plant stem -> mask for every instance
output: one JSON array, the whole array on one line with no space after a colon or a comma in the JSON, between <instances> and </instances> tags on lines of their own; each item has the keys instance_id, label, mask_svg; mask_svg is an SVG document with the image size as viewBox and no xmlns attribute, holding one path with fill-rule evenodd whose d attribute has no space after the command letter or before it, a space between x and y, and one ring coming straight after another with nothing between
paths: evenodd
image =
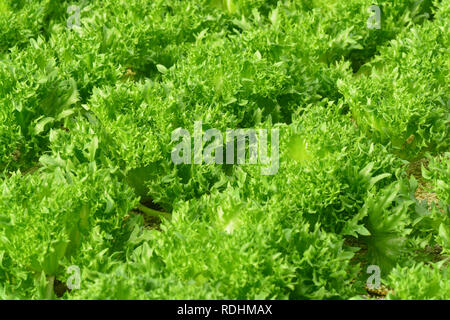
<instances>
[{"instance_id":1,"label":"plant stem","mask_svg":"<svg viewBox=\"0 0 450 320\"><path fill-rule=\"evenodd\" d=\"M48 281L46 291L46 295L45 299L50 300L52 300L54 295L54 282L55 278L54 276L50 276L49 278L48 276Z\"/></svg>"},{"instance_id":2,"label":"plant stem","mask_svg":"<svg viewBox=\"0 0 450 320\"><path fill-rule=\"evenodd\" d=\"M139 203L137 208L145 214L152 217L162 218L163 217L169 219L171 218L171 215L168 213L155 210L147 207Z\"/></svg>"}]
</instances>

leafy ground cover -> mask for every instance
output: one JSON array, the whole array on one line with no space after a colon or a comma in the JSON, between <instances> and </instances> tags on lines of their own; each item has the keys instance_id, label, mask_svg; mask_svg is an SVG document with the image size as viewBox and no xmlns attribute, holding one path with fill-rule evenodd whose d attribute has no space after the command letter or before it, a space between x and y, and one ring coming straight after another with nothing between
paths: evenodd
<instances>
[{"instance_id":1,"label":"leafy ground cover","mask_svg":"<svg viewBox=\"0 0 450 320\"><path fill-rule=\"evenodd\" d=\"M392 0L375 3L380 9L381 28L368 27L370 1L296 0L276 1L248 0L112 1L0 0L0 299L380 299L450 299L448 264L450 249L450 156L449 26L450 2L446 0ZM173 133L179 127L193 133L199 120L205 131L243 128L270 131L271 155L278 154L276 174L263 175L263 163L177 164L172 161Z\"/></svg>"}]
</instances>

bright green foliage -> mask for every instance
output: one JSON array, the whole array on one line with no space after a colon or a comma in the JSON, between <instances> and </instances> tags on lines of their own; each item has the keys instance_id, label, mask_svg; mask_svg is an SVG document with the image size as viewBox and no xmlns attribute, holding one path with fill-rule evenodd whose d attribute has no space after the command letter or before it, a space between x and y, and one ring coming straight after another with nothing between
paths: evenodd
<instances>
[{"instance_id":1,"label":"bright green foliage","mask_svg":"<svg viewBox=\"0 0 450 320\"><path fill-rule=\"evenodd\" d=\"M450 40L448 31L449 25L449 9L444 6L443 10L438 13L435 23L427 22L421 27L414 28L402 34L382 49L380 55L376 57L366 66L369 71L367 75L352 77L340 83L340 89L349 105L353 116L358 125L369 134L376 141L383 143L390 143L394 152L404 158L414 158L422 155L424 151L446 150L449 146L449 134L450 112L449 99L450 93L448 85L449 81L450 66L448 57L449 53Z\"/></svg>"},{"instance_id":2,"label":"bright green foliage","mask_svg":"<svg viewBox=\"0 0 450 320\"><path fill-rule=\"evenodd\" d=\"M298 222L286 228L281 222L286 214L278 209L260 206L240 200L238 189L228 188L226 194L215 193L181 205L174 211L172 221L163 223L161 232L142 233L138 231L130 238L137 246L130 254L130 260L126 271L114 270L110 273L118 276L122 272L121 280L134 291L127 298L186 298L203 299L207 298L222 299L234 298L243 299L334 298L348 294L348 283L352 278L354 270L348 263L353 253L342 248L342 240L338 240L336 236L322 232L317 227L310 233L308 224ZM103 298L102 288L109 287L108 292L114 291L114 295L120 294L119 289L108 286L111 276L107 273L93 279L94 283L85 291L80 291L81 297ZM150 291L143 290L143 287L155 287ZM133 274L140 274L142 278L135 278ZM147 281L138 281L143 278Z\"/></svg>"},{"instance_id":3,"label":"bright green foliage","mask_svg":"<svg viewBox=\"0 0 450 320\"><path fill-rule=\"evenodd\" d=\"M449 299L447 262L450 251L449 92L449 1L411 0L372 1L296 0L285 1L241 0L16 1L0 0L0 299L345 299L363 296L367 265L379 265L383 283L389 287L388 299ZM203 131L214 128L220 131L242 128L267 130L269 156L273 156L275 131L279 130L278 157L272 164L174 164L170 154L179 141L173 141L172 132L179 127L189 131L194 150L194 122L201 121ZM430 154L430 162L419 180L408 176L408 161ZM438 203L420 202L414 194L424 179L430 182ZM369 7L376 3L381 9L381 29L368 29ZM80 267L80 289L67 290L70 266ZM80 6L80 24L68 28L69 5ZM273 175L261 174L272 165Z\"/></svg>"},{"instance_id":4,"label":"bright green foliage","mask_svg":"<svg viewBox=\"0 0 450 320\"><path fill-rule=\"evenodd\" d=\"M151 196L153 200L169 210L178 199L191 198L210 191L215 183L226 178L220 166L209 167L185 165L175 166L171 159L171 151L176 142L171 142L171 132L178 127L184 127L193 132L191 119L183 119L183 114L179 111L177 102L171 93L167 93L164 87L158 84L148 82L142 85L121 84L113 90L95 90L89 105L98 118L99 123L96 129L108 142L108 146L112 159L118 163L124 169L129 181L138 190L143 190L137 193L143 197Z\"/></svg>"},{"instance_id":5,"label":"bright green foliage","mask_svg":"<svg viewBox=\"0 0 450 320\"><path fill-rule=\"evenodd\" d=\"M450 153L447 152L442 155L435 158L432 158L429 164L428 169L423 168L422 170L425 178L433 182L438 199L442 201L444 205L450 203Z\"/></svg>"},{"instance_id":6,"label":"bright green foliage","mask_svg":"<svg viewBox=\"0 0 450 320\"><path fill-rule=\"evenodd\" d=\"M368 234L363 234L363 241L366 242L368 250L368 259L371 263L379 266L386 274L398 262L405 248L405 242L411 230L407 228L410 221L408 213L408 209L414 202L407 197L408 193L404 191L405 187L400 184L395 183L382 190L377 194L370 194L362 210L361 215L364 216L364 224Z\"/></svg>"},{"instance_id":7,"label":"bright green foliage","mask_svg":"<svg viewBox=\"0 0 450 320\"><path fill-rule=\"evenodd\" d=\"M8 293L26 297L33 292L33 284L37 283L42 272L48 277L59 276L65 272L65 267L77 260L83 250L83 255L107 250L112 254L116 242L124 232L124 218L134 206L133 195L130 188L118 182L113 169L97 169L94 159L98 143L98 138L93 137L89 144L84 147L83 154L90 162L80 165L67 160L45 156L40 159L45 167L33 174L23 176L18 172L2 183L1 188L0 244L1 258L0 276Z\"/></svg>"},{"instance_id":8,"label":"bright green foliage","mask_svg":"<svg viewBox=\"0 0 450 320\"><path fill-rule=\"evenodd\" d=\"M447 152L441 156L431 159L428 169L423 168L422 170L425 178L432 181L439 203L433 209L433 213L436 230L438 227L438 243L441 244L445 251L450 253L450 153Z\"/></svg>"},{"instance_id":9,"label":"bright green foliage","mask_svg":"<svg viewBox=\"0 0 450 320\"><path fill-rule=\"evenodd\" d=\"M349 221L362 207L368 191L376 184L385 185L389 181L400 177L399 169L403 163L387 153L383 146L372 144L349 120L349 116L340 114L340 109L335 110L333 104L328 104L328 108L324 106L310 107L309 111L296 119L288 126L280 126L280 167L277 174L270 176L261 176L259 167L250 165L246 168L255 179L244 186L249 194L260 199L267 199L285 206L294 212L299 210L312 224L320 222L322 226L335 232L341 233L344 227ZM350 229L357 226L347 227L346 232L351 233Z\"/></svg>"},{"instance_id":10,"label":"bright green foliage","mask_svg":"<svg viewBox=\"0 0 450 320\"><path fill-rule=\"evenodd\" d=\"M31 38L35 38L39 34L43 26L43 22L45 17L45 11L42 5L37 1L19 1L12 1L2 0L0 3L0 54L4 54L8 49L14 46L21 48L25 47Z\"/></svg>"},{"instance_id":11,"label":"bright green foliage","mask_svg":"<svg viewBox=\"0 0 450 320\"><path fill-rule=\"evenodd\" d=\"M2 105L2 117L6 123L11 123L12 128L6 130L14 132L9 137L10 143L4 145L5 150L2 150L1 157L6 158L4 162L0 163L0 168L11 165L11 155L16 154L17 162L34 161L39 153L46 145L48 128L58 126L62 120L75 112L78 95L76 84L70 77L61 72L56 60L48 56L49 49L41 37L37 41L31 40L32 49L21 51L17 48L12 49L9 58L0 62L0 76L2 83L0 101Z\"/></svg>"},{"instance_id":12,"label":"bright green foliage","mask_svg":"<svg viewBox=\"0 0 450 320\"><path fill-rule=\"evenodd\" d=\"M340 234L354 237L364 244L368 250L366 259L373 264L377 264L386 272L402 259L401 255L405 249L405 241L410 231L412 220L410 216L414 211L410 194L415 187L402 180L392 183L396 179L401 179L400 173L401 161L388 154L384 148L372 143L349 121L347 116L342 116L335 111L327 111L323 108L311 107L310 112L298 118L288 128L280 128L280 169L276 175L264 177L259 175L257 167L249 166L250 175L256 179L248 179L243 187L246 194L250 194L251 198L270 203L283 208L288 214L282 223L288 225L300 217L312 224L319 222L324 229Z\"/></svg>"}]
</instances>

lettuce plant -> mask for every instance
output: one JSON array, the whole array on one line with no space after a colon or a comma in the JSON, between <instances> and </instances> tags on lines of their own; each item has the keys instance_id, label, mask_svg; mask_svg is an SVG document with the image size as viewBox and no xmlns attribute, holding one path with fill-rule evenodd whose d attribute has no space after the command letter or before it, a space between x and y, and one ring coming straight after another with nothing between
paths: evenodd
<instances>
[{"instance_id":1,"label":"lettuce plant","mask_svg":"<svg viewBox=\"0 0 450 320\"><path fill-rule=\"evenodd\" d=\"M448 299L448 255L450 251L449 178L448 1L414 0L399 1L269 0L112 1L0 0L0 299L349 299L366 295L366 266L379 266L388 299ZM201 121L203 132L211 128L223 133L230 129L266 130L268 155L276 157L278 166L274 175L261 175L265 163L175 163L171 156L175 146L174 131L183 129L192 134L186 146L210 146L194 132ZM416 190L427 182L437 201L429 204L419 201ZM429 156L429 164L411 178L411 161ZM369 27L370 6L380 8L380 28ZM71 270L77 271L80 287L72 287ZM243 148L233 144L233 152L255 150L247 142ZM260 134L255 138L260 150L265 140ZM80 19L74 19L73 5Z\"/></svg>"},{"instance_id":2,"label":"lettuce plant","mask_svg":"<svg viewBox=\"0 0 450 320\"><path fill-rule=\"evenodd\" d=\"M443 6L436 17L437 23L426 22L421 26L404 33L380 50L380 54L367 65L371 67L371 74L359 77L350 77L339 83L340 89L344 95L356 123L376 141L384 144L390 143L393 152L404 158L415 159L423 155L425 151L436 152L448 149L449 103L448 97L449 93L446 78L448 77L449 65L447 57L449 40L448 35L445 31L448 26L448 7Z\"/></svg>"}]
</instances>

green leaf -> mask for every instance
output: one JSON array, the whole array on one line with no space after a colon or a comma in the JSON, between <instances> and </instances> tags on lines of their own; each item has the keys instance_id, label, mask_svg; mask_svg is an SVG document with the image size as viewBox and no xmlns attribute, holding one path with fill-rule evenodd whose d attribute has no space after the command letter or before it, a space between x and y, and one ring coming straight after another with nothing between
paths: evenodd
<instances>
[{"instance_id":1,"label":"green leaf","mask_svg":"<svg viewBox=\"0 0 450 320\"><path fill-rule=\"evenodd\" d=\"M52 117L46 117L37 121L36 126L35 124L34 132L37 136L38 135L44 131L47 124L53 123L54 120L56 120Z\"/></svg>"},{"instance_id":2,"label":"green leaf","mask_svg":"<svg viewBox=\"0 0 450 320\"><path fill-rule=\"evenodd\" d=\"M169 71L168 70L164 65L158 64L156 66L158 71L163 74L165 74Z\"/></svg>"}]
</instances>

